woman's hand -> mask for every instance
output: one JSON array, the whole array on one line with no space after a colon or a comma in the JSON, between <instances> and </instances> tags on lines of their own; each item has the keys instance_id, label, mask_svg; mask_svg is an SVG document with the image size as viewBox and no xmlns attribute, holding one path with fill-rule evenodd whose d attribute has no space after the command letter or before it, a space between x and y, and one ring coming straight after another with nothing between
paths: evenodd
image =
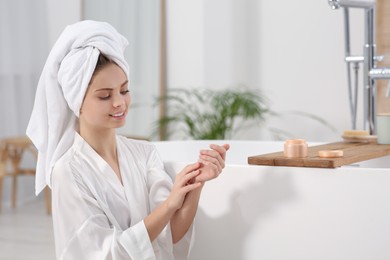
<instances>
[{"instance_id":1,"label":"woman's hand","mask_svg":"<svg viewBox=\"0 0 390 260\"><path fill-rule=\"evenodd\" d=\"M203 184L200 182L196 182L192 181L199 175L201 165L198 161L197 163L187 165L181 172L177 174L170 194L167 200L169 209L176 211L181 208L183 204L186 194L193 190L199 188Z\"/></svg>"},{"instance_id":2,"label":"woman's hand","mask_svg":"<svg viewBox=\"0 0 390 260\"><path fill-rule=\"evenodd\" d=\"M230 147L227 143L221 146L213 144L210 146L211 150L201 150L200 153L198 162L201 163L200 174L195 177L194 183L208 181L217 177L222 171L225 166L226 153Z\"/></svg>"}]
</instances>

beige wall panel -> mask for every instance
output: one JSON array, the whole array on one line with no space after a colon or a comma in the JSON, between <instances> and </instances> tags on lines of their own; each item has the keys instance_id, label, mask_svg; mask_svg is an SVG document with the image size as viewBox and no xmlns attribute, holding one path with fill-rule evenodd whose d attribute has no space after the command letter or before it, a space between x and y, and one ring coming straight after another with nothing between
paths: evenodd
<instances>
[{"instance_id":1,"label":"beige wall panel","mask_svg":"<svg viewBox=\"0 0 390 260\"><path fill-rule=\"evenodd\" d=\"M377 29L376 33L377 47L377 55L384 55L385 57L384 61L378 64L381 66L390 66L390 0L377 0L377 9L376 7L377 15ZM390 97L387 99L385 95L388 82L389 81L382 80L378 81L378 108L377 106L378 113L390 112Z\"/></svg>"}]
</instances>

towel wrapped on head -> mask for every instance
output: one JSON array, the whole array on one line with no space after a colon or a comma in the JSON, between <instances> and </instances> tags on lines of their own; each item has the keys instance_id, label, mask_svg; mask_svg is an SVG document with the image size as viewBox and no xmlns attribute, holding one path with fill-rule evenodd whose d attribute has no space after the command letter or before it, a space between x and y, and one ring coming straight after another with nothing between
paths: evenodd
<instances>
[{"instance_id":1,"label":"towel wrapped on head","mask_svg":"<svg viewBox=\"0 0 390 260\"><path fill-rule=\"evenodd\" d=\"M38 159L36 171L36 195L47 185L51 186L51 173L55 162L72 146L74 139L74 132L77 127L77 120L84 97L95 68L100 52L119 65L128 77L129 73L128 65L124 58L124 51L128 43L126 39L107 23L94 21L83 21L67 26L53 47L48 57L39 81L36 93L34 106L26 132L38 150Z\"/></svg>"}]
</instances>

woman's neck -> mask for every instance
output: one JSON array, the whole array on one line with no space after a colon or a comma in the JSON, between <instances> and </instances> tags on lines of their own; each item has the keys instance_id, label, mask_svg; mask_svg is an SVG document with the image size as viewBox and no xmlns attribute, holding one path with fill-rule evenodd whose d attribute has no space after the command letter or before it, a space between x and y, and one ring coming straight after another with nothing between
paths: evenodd
<instances>
[{"instance_id":1,"label":"woman's neck","mask_svg":"<svg viewBox=\"0 0 390 260\"><path fill-rule=\"evenodd\" d=\"M105 129L99 130L92 128L83 128L80 124L80 136L100 155L108 164L112 169L118 178L119 182L123 185L122 179L120 171L118 156L117 150L116 135L115 129Z\"/></svg>"},{"instance_id":2,"label":"woman's neck","mask_svg":"<svg viewBox=\"0 0 390 260\"><path fill-rule=\"evenodd\" d=\"M112 129L100 131L93 130L80 127L80 135L98 154L107 160L107 159L112 160L112 159L116 160L117 158L116 136L115 129Z\"/></svg>"}]
</instances>

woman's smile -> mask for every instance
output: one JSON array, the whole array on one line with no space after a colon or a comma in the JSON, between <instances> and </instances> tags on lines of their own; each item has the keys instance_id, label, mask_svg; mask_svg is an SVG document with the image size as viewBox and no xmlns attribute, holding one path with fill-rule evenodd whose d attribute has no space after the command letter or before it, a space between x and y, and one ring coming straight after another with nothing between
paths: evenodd
<instances>
[{"instance_id":1,"label":"woman's smile","mask_svg":"<svg viewBox=\"0 0 390 260\"><path fill-rule=\"evenodd\" d=\"M126 114L126 112L124 111L121 112L113 114L110 114L110 116L117 120L121 120L125 118Z\"/></svg>"}]
</instances>

